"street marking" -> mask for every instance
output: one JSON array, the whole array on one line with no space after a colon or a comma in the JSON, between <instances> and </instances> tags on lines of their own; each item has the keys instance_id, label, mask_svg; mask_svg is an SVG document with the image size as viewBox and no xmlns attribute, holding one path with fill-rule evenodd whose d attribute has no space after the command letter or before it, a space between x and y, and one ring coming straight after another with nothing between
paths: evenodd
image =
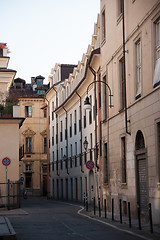
<instances>
[{"instance_id":1,"label":"street marking","mask_svg":"<svg viewBox=\"0 0 160 240\"><path fill-rule=\"evenodd\" d=\"M84 207L74 204L64 202L66 203L63 203L69 205L74 206L82 208L80 210L79 209L77 213L82 216L86 217L91 220L99 222L115 229L121 231L132 235L138 237L142 239L149 240L153 240L152 238L148 238L144 236L138 234L128 230L122 229L109 223L103 221L99 219L96 219L87 215L83 213L80 212L84 210Z\"/></svg>"},{"instance_id":2,"label":"street marking","mask_svg":"<svg viewBox=\"0 0 160 240\"><path fill-rule=\"evenodd\" d=\"M88 218L94 221L96 221L102 223L115 229L120 231L125 232L140 238L147 240L153 240L150 238L148 238L140 235L136 233L132 232L128 230L122 229L118 227L111 224L105 222L101 220L93 218L89 216L82 213L80 212L84 210L84 207L81 206L81 208L78 212L78 214Z\"/></svg>"}]
</instances>

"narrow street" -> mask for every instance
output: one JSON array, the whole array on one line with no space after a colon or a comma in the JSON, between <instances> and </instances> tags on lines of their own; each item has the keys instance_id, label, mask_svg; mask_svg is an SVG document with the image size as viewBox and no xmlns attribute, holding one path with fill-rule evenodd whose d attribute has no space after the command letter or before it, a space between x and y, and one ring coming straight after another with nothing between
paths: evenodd
<instances>
[{"instance_id":1,"label":"narrow street","mask_svg":"<svg viewBox=\"0 0 160 240\"><path fill-rule=\"evenodd\" d=\"M129 229L121 231L119 227L114 228L108 225L106 225L100 222L86 217L81 215L80 214L81 206L58 201L47 200L44 198L30 198L22 201L22 208L27 214L21 215L17 215L9 216L9 219L15 231L18 240L39 239L44 240L42 239L48 240L52 239L57 240L67 240L74 239L78 240L82 239L91 240L101 240L112 239L117 240L121 239L125 240L144 239L152 239L144 236L138 237L138 233L130 233Z\"/></svg>"}]
</instances>

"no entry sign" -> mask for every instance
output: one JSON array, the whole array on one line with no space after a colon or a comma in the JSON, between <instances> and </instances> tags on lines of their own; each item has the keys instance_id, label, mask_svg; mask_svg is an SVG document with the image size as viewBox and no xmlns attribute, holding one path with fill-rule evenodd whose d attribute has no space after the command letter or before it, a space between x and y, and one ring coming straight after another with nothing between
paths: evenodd
<instances>
[{"instance_id":1,"label":"no entry sign","mask_svg":"<svg viewBox=\"0 0 160 240\"><path fill-rule=\"evenodd\" d=\"M89 169L93 169L94 167L94 162L90 160L88 162L87 160L86 167Z\"/></svg>"},{"instance_id":2,"label":"no entry sign","mask_svg":"<svg viewBox=\"0 0 160 240\"><path fill-rule=\"evenodd\" d=\"M10 165L11 161L9 158L6 157L2 159L2 164L7 167L8 166Z\"/></svg>"}]
</instances>

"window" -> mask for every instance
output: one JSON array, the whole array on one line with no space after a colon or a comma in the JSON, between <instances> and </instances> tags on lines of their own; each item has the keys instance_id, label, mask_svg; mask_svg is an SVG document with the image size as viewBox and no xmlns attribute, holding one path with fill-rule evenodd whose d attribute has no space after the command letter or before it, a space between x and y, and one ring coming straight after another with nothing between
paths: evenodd
<instances>
[{"instance_id":1,"label":"window","mask_svg":"<svg viewBox=\"0 0 160 240\"><path fill-rule=\"evenodd\" d=\"M158 169L159 181L160 183L160 122L158 122L157 125L157 141L158 155Z\"/></svg>"},{"instance_id":2,"label":"window","mask_svg":"<svg viewBox=\"0 0 160 240\"><path fill-rule=\"evenodd\" d=\"M31 137L27 137L26 140L26 153L31 153L32 151L32 138Z\"/></svg>"},{"instance_id":3,"label":"window","mask_svg":"<svg viewBox=\"0 0 160 240\"><path fill-rule=\"evenodd\" d=\"M54 102L52 102L52 120L54 120Z\"/></svg>"},{"instance_id":4,"label":"window","mask_svg":"<svg viewBox=\"0 0 160 240\"><path fill-rule=\"evenodd\" d=\"M75 109L75 116L74 129L74 133L76 136L77 132L77 113Z\"/></svg>"},{"instance_id":5,"label":"window","mask_svg":"<svg viewBox=\"0 0 160 240\"><path fill-rule=\"evenodd\" d=\"M99 110L101 107L101 92L99 92Z\"/></svg>"},{"instance_id":6,"label":"window","mask_svg":"<svg viewBox=\"0 0 160 240\"><path fill-rule=\"evenodd\" d=\"M81 132L81 106L79 106L79 132Z\"/></svg>"},{"instance_id":7,"label":"window","mask_svg":"<svg viewBox=\"0 0 160 240\"><path fill-rule=\"evenodd\" d=\"M136 50L136 99L140 97L141 95L141 42L139 38L138 40L135 44Z\"/></svg>"},{"instance_id":8,"label":"window","mask_svg":"<svg viewBox=\"0 0 160 240\"><path fill-rule=\"evenodd\" d=\"M124 81L123 66L123 57L122 57L119 62L119 69L120 83L120 110L123 110L124 108Z\"/></svg>"},{"instance_id":9,"label":"window","mask_svg":"<svg viewBox=\"0 0 160 240\"><path fill-rule=\"evenodd\" d=\"M153 82L153 86L155 87L159 85L160 83L160 18L159 16L158 20L156 20L154 24L155 26L154 25L155 29L155 61L156 59L155 66L154 75Z\"/></svg>"},{"instance_id":10,"label":"window","mask_svg":"<svg viewBox=\"0 0 160 240\"><path fill-rule=\"evenodd\" d=\"M108 166L108 160L107 147L107 143L105 143L104 146L104 183L109 183Z\"/></svg>"},{"instance_id":11,"label":"window","mask_svg":"<svg viewBox=\"0 0 160 240\"><path fill-rule=\"evenodd\" d=\"M104 119L107 119L107 87L104 83L104 89L103 87L104 91L103 90L104 93ZM103 82L107 83L107 80L105 75L103 78Z\"/></svg>"},{"instance_id":12,"label":"window","mask_svg":"<svg viewBox=\"0 0 160 240\"><path fill-rule=\"evenodd\" d=\"M27 188L31 188L32 186L32 173L26 173L25 176L25 187Z\"/></svg>"},{"instance_id":13,"label":"window","mask_svg":"<svg viewBox=\"0 0 160 240\"><path fill-rule=\"evenodd\" d=\"M46 94L45 93L45 90L39 90L38 89L37 94L42 95Z\"/></svg>"},{"instance_id":14,"label":"window","mask_svg":"<svg viewBox=\"0 0 160 240\"><path fill-rule=\"evenodd\" d=\"M92 96L90 96L90 97L91 110L89 112L89 124L93 123L92 122Z\"/></svg>"},{"instance_id":15,"label":"window","mask_svg":"<svg viewBox=\"0 0 160 240\"><path fill-rule=\"evenodd\" d=\"M72 169L72 153L73 155L72 150L72 143L70 146L70 157L71 155L70 160L70 166Z\"/></svg>"},{"instance_id":16,"label":"window","mask_svg":"<svg viewBox=\"0 0 160 240\"><path fill-rule=\"evenodd\" d=\"M60 140L62 143L63 137L63 122L61 120L61 124L60 127L61 125L60 136Z\"/></svg>"},{"instance_id":17,"label":"window","mask_svg":"<svg viewBox=\"0 0 160 240\"><path fill-rule=\"evenodd\" d=\"M54 150L52 153L52 171L54 171Z\"/></svg>"},{"instance_id":18,"label":"window","mask_svg":"<svg viewBox=\"0 0 160 240\"><path fill-rule=\"evenodd\" d=\"M44 112L44 118L48 117L47 116L47 109L44 109L43 114Z\"/></svg>"},{"instance_id":19,"label":"window","mask_svg":"<svg viewBox=\"0 0 160 240\"><path fill-rule=\"evenodd\" d=\"M25 164L25 172L32 172L32 164Z\"/></svg>"},{"instance_id":20,"label":"window","mask_svg":"<svg viewBox=\"0 0 160 240\"><path fill-rule=\"evenodd\" d=\"M84 128L86 128L86 109L85 111L84 115L85 113L84 118Z\"/></svg>"},{"instance_id":21,"label":"window","mask_svg":"<svg viewBox=\"0 0 160 240\"><path fill-rule=\"evenodd\" d=\"M42 165L43 173L47 173L47 165L45 164Z\"/></svg>"},{"instance_id":22,"label":"window","mask_svg":"<svg viewBox=\"0 0 160 240\"><path fill-rule=\"evenodd\" d=\"M65 118L65 140L67 140L67 118Z\"/></svg>"},{"instance_id":23,"label":"window","mask_svg":"<svg viewBox=\"0 0 160 240\"><path fill-rule=\"evenodd\" d=\"M54 144L54 125L52 128L52 147Z\"/></svg>"},{"instance_id":24,"label":"window","mask_svg":"<svg viewBox=\"0 0 160 240\"><path fill-rule=\"evenodd\" d=\"M61 169L63 169L63 148L61 148Z\"/></svg>"},{"instance_id":25,"label":"window","mask_svg":"<svg viewBox=\"0 0 160 240\"><path fill-rule=\"evenodd\" d=\"M32 117L32 106L25 106L25 117Z\"/></svg>"},{"instance_id":26,"label":"window","mask_svg":"<svg viewBox=\"0 0 160 240\"><path fill-rule=\"evenodd\" d=\"M77 142L75 142L75 167L77 167Z\"/></svg>"},{"instance_id":27,"label":"window","mask_svg":"<svg viewBox=\"0 0 160 240\"><path fill-rule=\"evenodd\" d=\"M122 183L126 183L126 142L125 137L122 137L121 140L121 154L122 168Z\"/></svg>"},{"instance_id":28,"label":"window","mask_svg":"<svg viewBox=\"0 0 160 240\"><path fill-rule=\"evenodd\" d=\"M118 8L118 19L117 19L118 21L120 17L121 19L122 15L122 3L123 5L122 1L124 0L117 0Z\"/></svg>"},{"instance_id":29,"label":"window","mask_svg":"<svg viewBox=\"0 0 160 240\"><path fill-rule=\"evenodd\" d=\"M70 137L72 137L72 114L70 114Z\"/></svg>"},{"instance_id":30,"label":"window","mask_svg":"<svg viewBox=\"0 0 160 240\"><path fill-rule=\"evenodd\" d=\"M47 139L48 138L44 137L44 153L47 153Z\"/></svg>"},{"instance_id":31,"label":"window","mask_svg":"<svg viewBox=\"0 0 160 240\"><path fill-rule=\"evenodd\" d=\"M104 41L106 37L105 23L105 10L103 10L102 13L101 17L102 15L102 41Z\"/></svg>"}]
</instances>

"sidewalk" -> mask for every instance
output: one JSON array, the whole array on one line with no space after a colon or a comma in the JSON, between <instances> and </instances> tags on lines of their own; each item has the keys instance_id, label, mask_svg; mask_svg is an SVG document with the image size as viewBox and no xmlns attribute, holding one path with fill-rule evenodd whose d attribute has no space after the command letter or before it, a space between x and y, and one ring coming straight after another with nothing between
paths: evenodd
<instances>
[{"instance_id":1,"label":"sidewalk","mask_svg":"<svg viewBox=\"0 0 160 240\"><path fill-rule=\"evenodd\" d=\"M7 217L0 216L0 239L2 240L6 240L10 239L12 240L16 239L16 234L11 224L10 223L10 222Z\"/></svg>"},{"instance_id":2,"label":"sidewalk","mask_svg":"<svg viewBox=\"0 0 160 240\"><path fill-rule=\"evenodd\" d=\"M6 216L17 215L24 215L28 214L27 212L20 208L20 209L9 210L5 209L0 209L0 240L15 240L16 238L16 233L13 228L9 220Z\"/></svg>"},{"instance_id":3,"label":"sidewalk","mask_svg":"<svg viewBox=\"0 0 160 240\"><path fill-rule=\"evenodd\" d=\"M141 220L141 229L140 231L139 226L138 219L131 219L131 228L129 225L129 218L126 216L122 216L122 225L120 222L120 215L118 215L114 214L114 219L112 222L112 214L107 212L106 215L106 219L105 216L105 212L103 211L100 212L96 210L95 215L92 206L89 206L88 211L86 211L86 206L83 206L84 209L81 211L83 216L83 214L97 221L102 223L103 221L105 224L112 225L114 229L115 228L122 229L122 232L125 228L125 231L131 231L135 232L139 235L145 236L144 237L144 239L160 239L160 225L153 225L153 233L151 233L150 222L145 222Z\"/></svg>"}]
</instances>

